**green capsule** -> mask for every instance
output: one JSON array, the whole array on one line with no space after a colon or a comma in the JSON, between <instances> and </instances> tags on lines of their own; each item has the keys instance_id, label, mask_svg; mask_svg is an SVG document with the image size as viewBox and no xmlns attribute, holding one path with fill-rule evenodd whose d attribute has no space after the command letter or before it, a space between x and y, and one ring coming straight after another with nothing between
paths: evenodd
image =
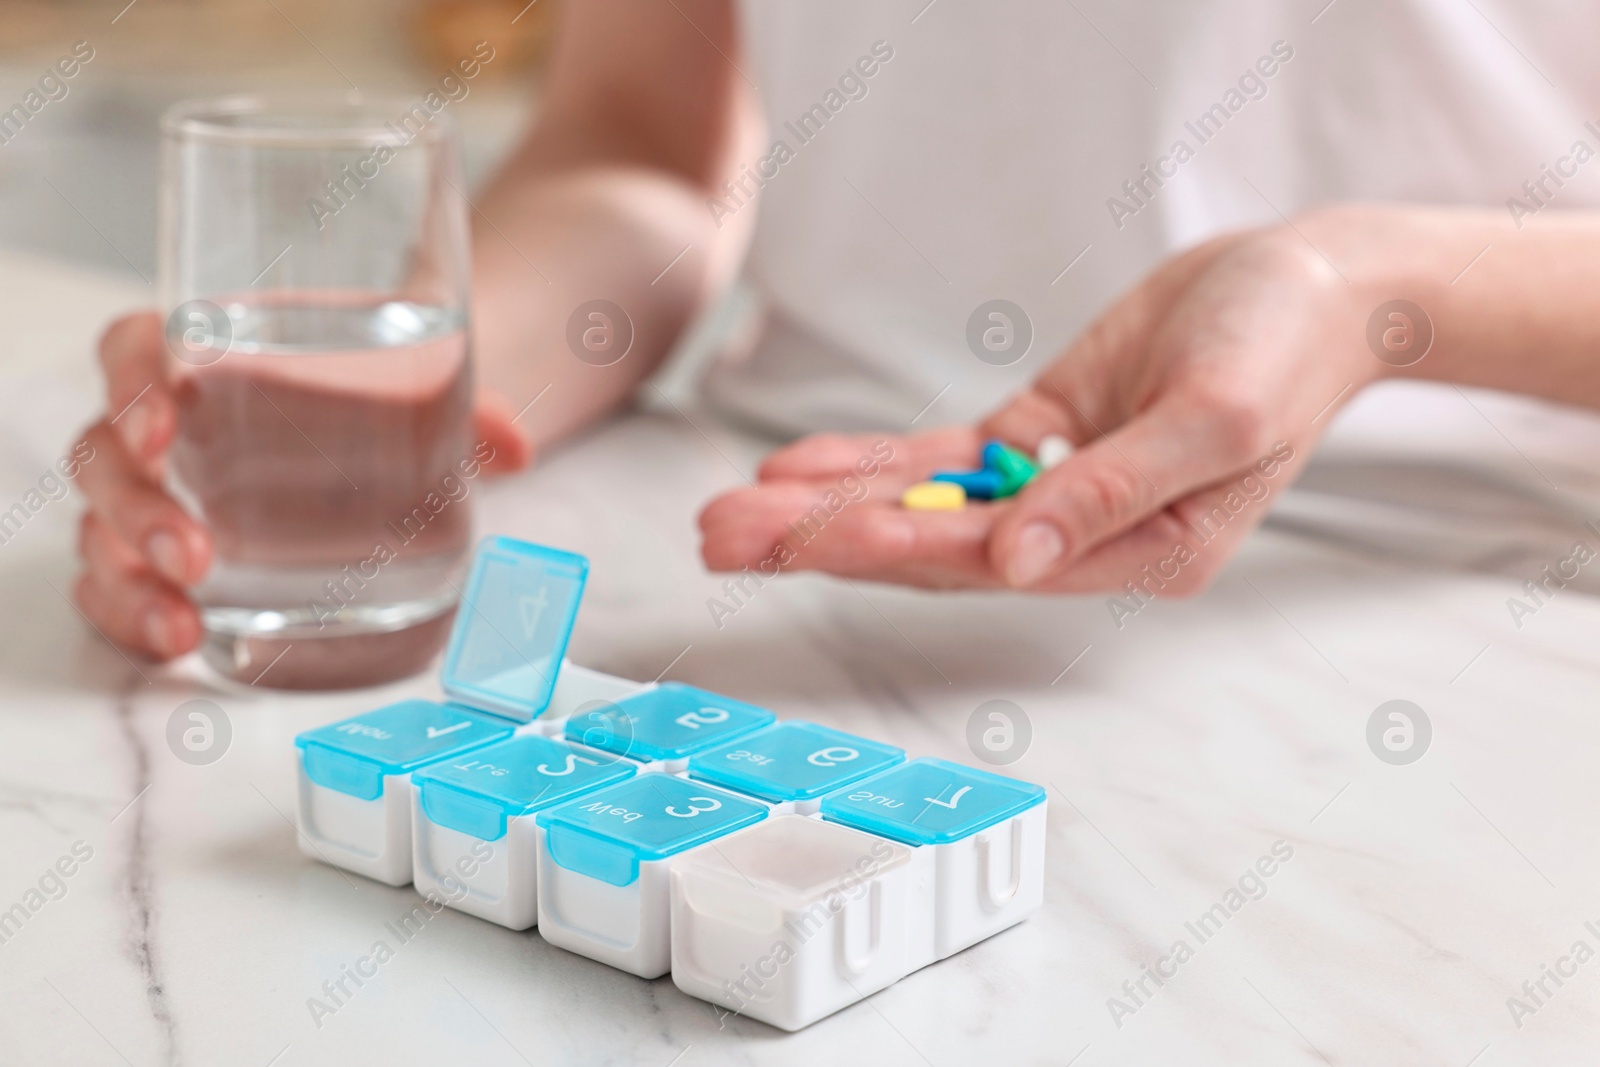
<instances>
[{"instance_id":1,"label":"green capsule","mask_svg":"<svg viewBox=\"0 0 1600 1067\"><path fill-rule=\"evenodd\" d=\"M1039 472L1038 466L1028 455L997 440L992 440L985 445L982 456L985 468L995 471L1001 475L1002 482L999 491L994 495L997 500L1014 495L1035 478Z\"/></svg>"}]
</instances>

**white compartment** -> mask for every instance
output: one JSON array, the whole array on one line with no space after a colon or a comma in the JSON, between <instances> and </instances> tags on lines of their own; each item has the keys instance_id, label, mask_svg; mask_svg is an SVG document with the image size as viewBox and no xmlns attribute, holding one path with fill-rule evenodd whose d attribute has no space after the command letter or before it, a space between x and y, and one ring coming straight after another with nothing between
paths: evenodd
<instances>
[{"instance_id":1,"label":"white compartment","mask_svg":"<svg viewBox=\"0 0 1600 1067\"><path fill-rule=\"evenodd\" d=\"M545 830L539 832L537 860L544 891L537 900L540 933L550 944L645 978L656 978L670 971L670 924L668 912L667 860L640 861L634 881L621 887L562 867L551 860Z\"/></svg>"},{"instance_id":2,"label":"white compartment","mask_svg":"<svg viewBox=\"0 0 1600 1067\"><path fill-rule=\"evenodd\" d=\"M422 700L410 700L303 733L296 738L298 783L296 794L299 847L307 855L396 887L410 883L412 876L410 817L411 771L511 736L512 725L496 718Z\"/></svg>"},{"instance_id":3,"label":"white compartment","mask_svg":"<svg viewBox=\"0 0 1600 1067\"><path fill-rule=\"evenodd\" d=\"M506 819L506 832L493 841L434 823L422 812L420 791L413 790L411 830L413 835L413 883L418 893L434 896L453 908L514 930L525 930L535 925L537 919L536 830L532 815Z\"/></svg>"},{"instance_id":4,"label":"white compartment","mask_svg":"<svg viewBox=\"0 0 1600 1067\"><path fill-rule=\"evenodd\" d=\"M936 909L934 946L937 959L943 959L1024 920L1040 908L1043 901L1046 805L1042 803L955 843L919 846L921 851L932 851L934 859Z\"/></svg>"},{"instance_id":5,"label":"white compartment","mask_svg":"<svg viewBox=\"0 0 1600 1067\"><path fill-rule=\"evenodd\" d=\"M1027 918L1042 905L1045 855L1046 797L1041 787L947 761L925 758L908 762L840 790L821 801L822 818L899 841L927 855L921 860L932 872L935 888L933 939L935 958L944 958Z\"/></svg>"},{"instance_id":6,"label":"white compartment","mask_svg":"<svg viewBox=\"0 0 1600 1067\"><path fill-rule=\"evenodd\" d=\"M931 869L917 850L834 823L797 815L780 815L719 841L716 847L697 849L674 858L671 864L672 981L685 992L785 1030L794 1031L880 990L934 959L934 887Z\"/></svg>"},{"instance_id":7,"label":"white compartment","mask_svg":"<svg viewBox=\"0 0 1600 1067\"><path fill-rule=\"evenodd\" d=\"M434 895L456 909L519 931L537 924L536 813L633 776L638 770L632 762L552 738L526 734L425 767L412 776L411 830L413 837L412 877L418 892Z\"/></svg>"},{"instance_id":8,"label":"white compartment","mask_svg":"<svg viewBox=\"0 0 1600 1067\"><path fill-rule=\"evenodd\" d=\"M537 814L538 908L539 933L550 943L648 979L666 974L671 967L668 868L671 857L712 843L767 816L766 804L680 777L652 771Z\"/></svg>"},{"instance_id":9,"label":"white compartment","mask_svg":"<svg viewBox=\"0 0 1600 1067\"><path fill-rule=\"evenodd\" d=\"M411 787L409 774L384 776L382 796L369 801L310 781L302 754L298 758L297 814L300 832L296 837L302 854L392 886L404 886L411 881L411 836L408 815Z\"/></svg>"}]
</instances>

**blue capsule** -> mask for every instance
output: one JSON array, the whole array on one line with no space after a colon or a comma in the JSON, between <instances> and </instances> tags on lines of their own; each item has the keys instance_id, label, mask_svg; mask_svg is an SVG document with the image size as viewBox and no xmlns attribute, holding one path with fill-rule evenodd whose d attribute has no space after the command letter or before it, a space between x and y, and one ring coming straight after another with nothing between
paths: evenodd
<instances>
[{"instance_id":1,"label":"blue capsule","mask_svg":"<svg viewBox=\"0 0 1600 1067\"><path fill-rule=\"evenodd\" d=\"M962 487L969 498L975 499L990 500L1001 494L1004 483L1004 477L999 471L990 469L981 469L968 472L947 471L935 473L932 477L932 481L956 484Z\"/></svg>"}]
</instances>

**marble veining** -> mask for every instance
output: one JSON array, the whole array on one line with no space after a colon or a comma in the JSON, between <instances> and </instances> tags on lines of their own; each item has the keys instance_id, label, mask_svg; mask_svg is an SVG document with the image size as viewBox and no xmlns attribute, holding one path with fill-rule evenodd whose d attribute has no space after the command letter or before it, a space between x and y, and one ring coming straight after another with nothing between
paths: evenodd
<instances>
[{"instance_id":1,"label":"marble veining","mask_svg":"<svg viewBox=\"0 0 1600 1067\"><path fill-rule=\"evenodd\" d=\"M127 949L143 980L145 996L150 1012L162 1035L162 1053L168 1063L179 1063L176 1024L165 993L159 944L159 907L149 851L150 826L147 807L142 802L153 784L150 754L145 740L140 734L134 712L134 693L141 680L131 675L114 702L114 713L130 770L130 792L133 799L114 819L123 824L125 859L120 879L127 906Z\"/></svg>"}]
</instances>

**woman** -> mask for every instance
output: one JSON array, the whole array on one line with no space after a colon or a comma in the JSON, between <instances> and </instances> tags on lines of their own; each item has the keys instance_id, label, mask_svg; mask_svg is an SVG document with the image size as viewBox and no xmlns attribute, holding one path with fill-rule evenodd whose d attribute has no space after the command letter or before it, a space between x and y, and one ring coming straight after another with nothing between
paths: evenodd
<instances>
[{"instance_id":1,"label":"woman","mask_svg":"<svg viewBox=\"0 0 1600 1067\"><path fill-rule=\"evenodd\" d=\"M588 0L568 5L539 121L475 204L475 331L483 395L478 422L507 469L625 404L697 312L744 268L769 310L755 351L711 370L704 395L727 416L783 434L850 430L796 441L765 461L758 485L712 501L702 516L706 562L737 571L770 558L793 520L872 449L878 427L947 426L896 438L881 486L909 484L936 469L972 465L990 435L1030 450L1055 433L1077 450L1011 501L952 513L903 511L888 490L841 511L786 566L931 587L1005 587L1061 593L1138 587L1168 596L1201 589L1266 511L1236 505L1244 478L1291 482L1339 407L1372 381L1397 374L1494 387L1600 408L1600 225L1593 214L1600 131L1579 108L1600 85L1584 49L1600 27L1600 11L1536 1L1511 10L1419 0L1078 4L1023 0L998 8L971 0L775 3L722 0ZM148 314L114 323L101 344L111 414L87 435L103 460L88 466L78 601L90 619L123 644L163 658L194 648L201 628L184 592L208 567L209 536L159 489L158 464L176 429L172 397L160 387L161 324ZM635 329L628 357L603 368L575 358L565 339L573 311L598 298L620 305ZM553 392L532 428L510 417L548 385Z\"/></svg>"}]
</instances>

